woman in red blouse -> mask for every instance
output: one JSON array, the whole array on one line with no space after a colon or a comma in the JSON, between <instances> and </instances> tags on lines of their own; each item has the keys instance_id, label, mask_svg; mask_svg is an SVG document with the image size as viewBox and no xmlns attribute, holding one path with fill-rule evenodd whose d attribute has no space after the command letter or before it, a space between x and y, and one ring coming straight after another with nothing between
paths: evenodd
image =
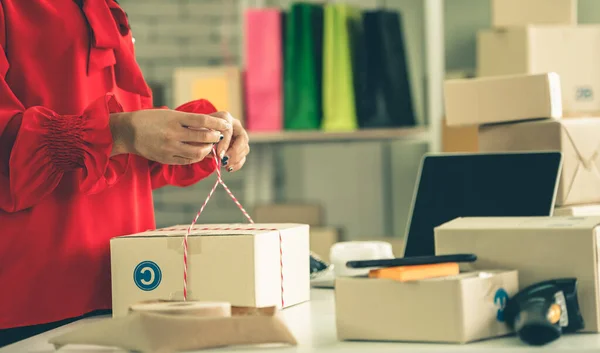
<instances>
[{"instance_id":1,"label":"woman in red blouse","mask_svg":"<svg viewBox=\"0 0 600 353\"><path fill-rule=\"evenodd\" d=\"M132 36L126 15L115 0L58 0L46 1L0 0L0 284L0 346L62 324L67 320L111 307L109 241L113 237L155 228L152 190L168 185L189 186L211 174L216 164L209 154L214 143L228 171L235 171L243 166L248 150L248 138L240 123L225 113L219 113L206 101L193 102L177 110L152 109L150 91L135 60Z\"/></svg>"}]
</instances>

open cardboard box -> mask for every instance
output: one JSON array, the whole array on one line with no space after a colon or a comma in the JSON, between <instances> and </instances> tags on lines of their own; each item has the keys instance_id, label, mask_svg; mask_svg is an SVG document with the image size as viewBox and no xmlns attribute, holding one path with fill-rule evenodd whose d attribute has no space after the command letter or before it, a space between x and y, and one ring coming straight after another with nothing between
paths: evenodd
<instances>
[{"instance_id":1,"label":"open cardboard box","mask_svg":"<svg viewBox=\"0 0 600 353\"><path fill-rule=\"evenodd\" d=\"M508 298L518 293L518 273L514 271L484 271L461 274L454 276L407 282L400 282L392 280L351 277L336 279L335 290L337 329L339 339L346 340L402 341L463 343L507 335L511 332L503 321L502 310Z\"/></svg>"}]
</instances>

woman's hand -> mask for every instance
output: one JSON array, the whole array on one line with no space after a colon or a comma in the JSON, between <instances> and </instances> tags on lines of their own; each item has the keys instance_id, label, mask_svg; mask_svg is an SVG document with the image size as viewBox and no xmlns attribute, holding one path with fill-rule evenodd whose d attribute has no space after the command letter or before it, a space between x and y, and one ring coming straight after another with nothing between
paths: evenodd
<instances>
[{"instance_id":1,"label":"woman's hand","mask_svg":"<svg viewBox=\"0 0 600 353\"><path fill-rule=\"evenodd\" d=\"M136 154L144 157L149 160L165 164L189 164L201 161L210 153L214 144L224 139L224 135L232 135L233 126L231 122L214 116L182 112L171 110L155 109L157 110L144 110L127 113L110 114L110 126L113 137L113 155L128 153Z\"/></svg>"},{"instance_id":2,"label":"woman's hand","mask_svg":"<svg viewBox=\"0 0 600 353\"><path fill-rule=\"evenodd\" d=\"M217 145L217 154L220 156L222 165L229 172L233 172L242 168L246 161L246 157L250 151L249 144L249 136L239 120L234 118L227 112L217 112L210 115L221 119L230 123L233 128L231 131L227 131L223 133L224 138Z\"/></svg>"}]
</instances>

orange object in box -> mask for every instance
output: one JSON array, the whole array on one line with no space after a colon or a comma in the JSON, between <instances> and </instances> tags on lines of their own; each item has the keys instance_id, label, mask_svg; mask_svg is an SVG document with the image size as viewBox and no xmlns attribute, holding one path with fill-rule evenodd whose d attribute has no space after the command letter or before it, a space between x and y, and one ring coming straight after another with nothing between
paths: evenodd
<instances>
[{"instance_id":1,"label":"orange object in box","mask_svg":"<svg viewBox=\"0 0 600 353\"><path fill-rule=\"evenodd\" d=\"M390 279L402 282L420 280L431 278L450 276L454 276L459 274L459 267L458 263L442 263L440 264L430 264L424 265L404 266L394 267L370 270L369 274L369 278Z\"/></svg>"}]
</instances>

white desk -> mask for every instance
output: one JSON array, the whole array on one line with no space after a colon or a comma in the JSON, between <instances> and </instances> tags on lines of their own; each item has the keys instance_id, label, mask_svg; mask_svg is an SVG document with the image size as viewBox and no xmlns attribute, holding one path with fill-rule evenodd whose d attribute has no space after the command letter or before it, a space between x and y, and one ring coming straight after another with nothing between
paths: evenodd
<instances>
[{"instance_id":1,"label":"white desk","mask_svg":"<svg viewBox=\"0 0 600 353\"><path fill-rule=\"evenodd\" d=\"M329 353L398 352L470 352L475 353L498 352L542 352L546 353L571 351L576 352L600 352L600 335L584 334L565 336L551 344L541 348L525 346L515 337L504 338L463 345L429 344L394 343L352 342L339 342L336 337L334 303L332 290L316 289L312 291L312 298L311 302L284 310L280 313L297 338L299 345L295 347L234 347L201 351L205 352L230 352L249 351L278 353L289 352L310 352L319 351ZM47 353L54 352L54 348L47 343L47 339L76 326L87 320L83 320L0 349L0 353ZM58 351L64 353L122 353L123 351L116 349L97 347L67 346Z\"/></svg>"}]
</instances>

